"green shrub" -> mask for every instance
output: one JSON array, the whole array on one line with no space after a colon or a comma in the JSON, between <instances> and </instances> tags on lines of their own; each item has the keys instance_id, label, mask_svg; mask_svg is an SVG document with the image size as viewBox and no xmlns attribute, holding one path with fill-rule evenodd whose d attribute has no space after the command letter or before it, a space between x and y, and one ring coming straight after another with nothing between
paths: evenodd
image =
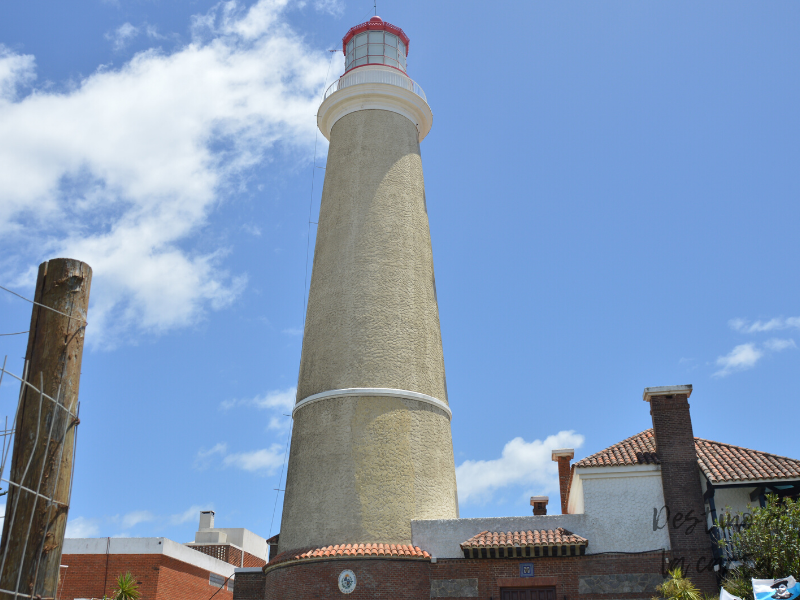
<instances>
[{"instance_id":1,"label":"green shrub","mask_svg":"<svg viewBox=\"0 0 800 600\"><path fill-rule=\"evenodd\" d=\"M768 495L765 507L752 508L752 514L743 522L743 526L731 534L730 541L719 540L722 549L738 559L738 565L730 569L723 580L723 586L727 592L740 598L747 599L754 597L751 579L775 579L791 575L800 576L800 500L780 499L774 495Z\"/></svg>"}]
</instances>

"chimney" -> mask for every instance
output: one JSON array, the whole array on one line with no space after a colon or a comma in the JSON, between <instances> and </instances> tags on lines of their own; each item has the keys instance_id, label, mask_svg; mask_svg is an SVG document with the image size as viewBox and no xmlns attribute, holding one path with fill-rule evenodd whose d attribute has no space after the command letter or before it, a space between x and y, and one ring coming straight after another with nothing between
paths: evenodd
<instances>
[{"instance_id":1,"label":"chimney","mask_svg":"<svg viewBox=\"0 0 800 600\"><path fill-rule=\"evenodd\" d=\"M710 568L713 563L712 544L705 527L704 506L688 399L692 392L692 385L678 385L644 388L643 399L650 403L656 450L660 465L665 507L665 513L671 548L670 568L681 565L683 571L700 590L712 595L718 587L714 573Z\"/></svg>"},{"instance_id":2,"label":"chimney","mask_svg":"<svg viewBox=\"0 0 800 600\"><path fill-rule=\"evenodd\" d=\"M559 481L561 508L561 514L568 514L568 497L570 482L570 462L574 455L574 449L554 449L552 452L552 460L558 463Z\"/></svg>"},{"instance_id":3,"label":"chimney","mask_svg":"<svg viewBox=\"0 0 800 600\"><path fill-rule=\"evenodd\" d=\"M534 496L530 498L530 503L533 508L533 514L537 516L542 516L547 514L547 505L549 501L549 496Z\"/></svg>"},{"instance_id":4,"label":"chimney","mask_svg":"<svg viewBox=\"0 0 800 600\"><path fill-rule=\"evenodd\" d=\"M214 528L214 518L215 514L214 511L201 511L200 514L199 530L210 529Z\"/></svg>"}]
</instances>

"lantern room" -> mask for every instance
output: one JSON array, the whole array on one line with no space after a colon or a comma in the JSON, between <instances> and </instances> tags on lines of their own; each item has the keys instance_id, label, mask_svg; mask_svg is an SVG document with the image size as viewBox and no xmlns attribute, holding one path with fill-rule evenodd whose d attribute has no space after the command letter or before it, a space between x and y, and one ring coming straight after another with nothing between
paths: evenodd
<instances>
[{"instance_id":1,"label":"lantern room","mask_svg":"<svg viewBox=\"0 0 800 600\"><path fill-rule=\"evenodd\" d=\"M409 39L402 29L384 21L379 16L374 16L367 22L351 28L343 38L343 49L346 59L346 67L345 72L357 67L367 65L385 65L405 72L409 43Z\"/></svg>"}]
</instances>

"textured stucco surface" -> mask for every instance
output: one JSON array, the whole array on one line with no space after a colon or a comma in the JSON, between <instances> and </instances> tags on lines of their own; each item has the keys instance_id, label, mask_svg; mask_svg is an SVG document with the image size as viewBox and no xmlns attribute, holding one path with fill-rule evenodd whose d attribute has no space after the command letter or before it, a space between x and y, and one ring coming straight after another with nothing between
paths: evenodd
<instances>
[{"instance_id":1,"label":"textured stucco surface","mask_svg":"<svg viewBox=\"0 0 800 600\"><path fill-rule=\"evenodd\" d=\"M293 432L280 537L280 551L315 546L348 543L380 543L411 544L411 519L451 518L457 516L456 482L449 419L443 411L426 403L414 400L372 396L333 398L308 405L296 413Z\"/></svg>"},{"instance_id":2,"label":"textured stucco surface","mask_svg":"<svg viewBox=\"0 0 800 600\"><path fill-rule=\"evenodd\" d=\"M581 476L584 499L584 511L589 529L594 533L589 546L592 553L617 551L638 552L671 548L667 528L653 530L653 514L665 505L660 470L655 466L644 469L637 467L617 467L581 469L575 472Z\"/></svg>"},{"instance_id":3,"label":"textured stucco surface","mask_svg":"<svg viewBox=\"0 0 800 600\"><path fill-rule=\"evenodd\" d=\"M420 149L414 124L399 114L381 110L361 110L342 118L333 126L321 204L297 394L298 400L319 392L354 387L379 387L403 389L423 393L447 402L444 367Z\"/></svg>"},{"instance_id":4,"label":"textured stucco surface","mask_svg":"<svg viewBox=\"0 0 800 600\"><path fill-rule=\"evenodd\" d=\"M317 393L346 388L393 388L423 393L447 403L444 367L421 159L416 127L406 117L384 110L362 110L344 116L333 126L322 198L297 393L298 401ZM389 396L332 397L303 406L295 414L278 551L345 543L411 543L411 519L457 518L458 510L450 423L445 411L423 402Z\"/></svg>"}]
</instances>

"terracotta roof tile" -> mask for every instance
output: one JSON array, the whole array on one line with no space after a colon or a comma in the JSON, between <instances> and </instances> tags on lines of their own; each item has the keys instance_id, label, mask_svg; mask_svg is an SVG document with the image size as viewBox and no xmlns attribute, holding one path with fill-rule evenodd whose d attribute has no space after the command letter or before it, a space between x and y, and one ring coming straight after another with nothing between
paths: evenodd
<instances>
[{"instance_id":1,"label":"terracotta roof tile","mask_svg":"<svg viewBox=\"0 0 800 600\"><path fill-rule=\"evenodd\" d=\"M508 532L494 532L484 531L461 543L461 549L510 547L521 546L555 546L568 545L587 546L589 541L562 528L552 530L535 530Z\"/></svg>"},{"instance_id":2,"label":"terracotta roof tile","mask_svg":"<svg viewBox=\"0 0 800 600\"><path fill-rule=\"evenodd\" d=\"M732 482L746 480L800 479L800 460L793 459L750 449L703 439L695 437L695 444L700 468L712 483Z\"/></svg>"},{"instance_id":3,"label":"terracotta roof tile","mask_svg":"<svg viewBox=\"0 0 800 600\"><path fill-rule=\"evenodd\" d=\"M601 451L583 459L574 464L578 467L610 466L647 464L659 464L659 460L655 452L654 430L650 429L628 438Z\"/></svg>"},{"instance_id":4,"label":"terracotta roof tile","mask_svg":"<svg viewBox=\"0 0 800 600\"><path fill-rule=\"evenodd\" d=\"M698 465L711 482L716 484L730 482L755 480L800 479L800 460L793 459L763 452L699 438L695 438ZM660 464L656 451L653 430L649 429L574 463L574 467L586 467L649 464Z\"/></svg>"},{"instance_id":5,"label":"terracotta roof tile","mask_svg":"<svg viewBox=\"0 0 800 600\"><path fill-rule=\"evenodd\" d=\"M415 546L374 543L362 544L348 544L334 545L308 550L299 554L295 553L282 557L283 561L288 560L304 560L316 558L335 557L406 557L412 559L430 559L429 553Z\"/></svg>"}]
</instances>

